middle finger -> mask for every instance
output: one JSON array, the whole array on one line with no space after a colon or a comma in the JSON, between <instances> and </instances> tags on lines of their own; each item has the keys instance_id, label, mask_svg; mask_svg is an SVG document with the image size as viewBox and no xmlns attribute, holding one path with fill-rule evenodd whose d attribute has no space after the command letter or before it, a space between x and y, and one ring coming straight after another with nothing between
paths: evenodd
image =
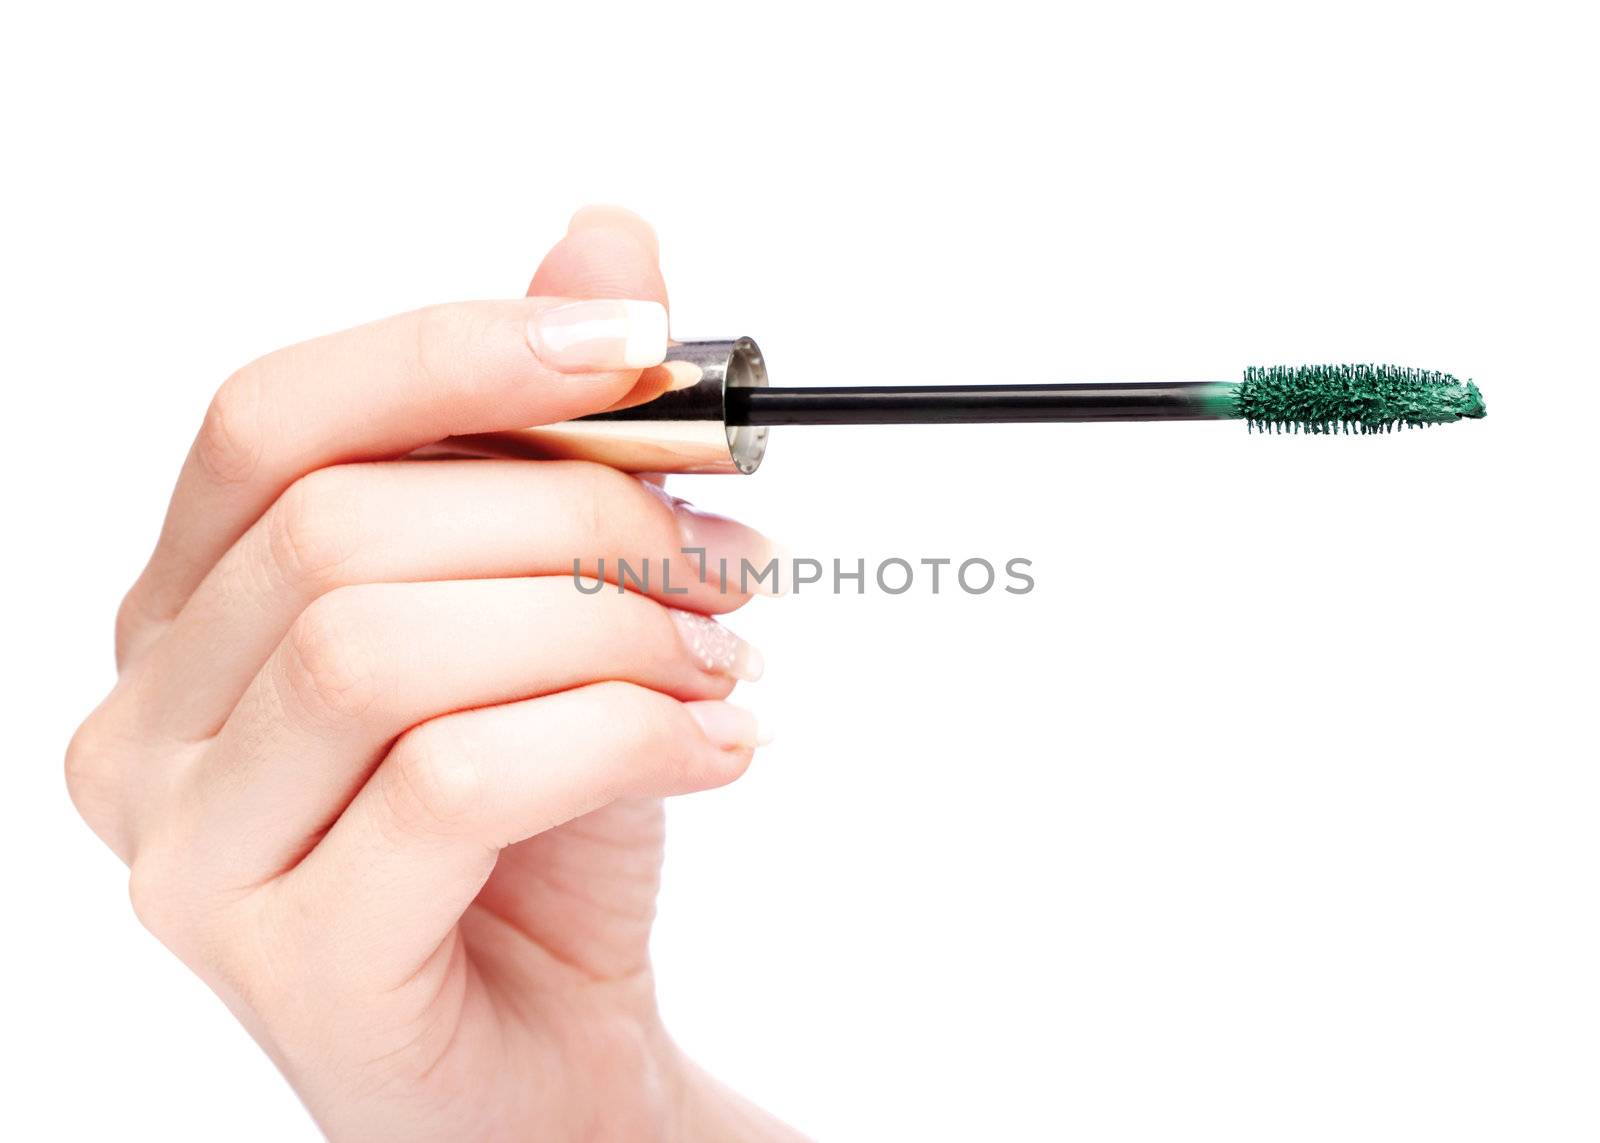
<instances>
[{"instance_id":1,"label":"middle finger","mask_svg":"<svg viewBox=\"0 0 1600 1143\"><path fill-rule=\"evenodd\" d=\"M576 559L585 573L618 584L621 559L633 572L627 584L674 607L707 613L729 612L749 600L739 589L741 559L760 567L771 558L771 546L758 532L730 520L698 512L653 486L599 465L581 462L471 461L405 461L341 466L320 471L298 481L219 562L135 671L135 685L159 690L164 733L179 741L196 742L214 735L294 621L319 595L360 584L573 574ZM729 591L721 591L720 561L729 560ZM685 555L683 548L706 548L707 558Z\"/></svg>"},{"instance_id":2,"label":"middle finger","mask_svg":"<svg viewBox=\"0 0 1600 1143\"><path fill-rule=\"evenodd\" d=\"M207 752L180 780L181 796L170 824L194 846L190 867L206 869L230 888L259 883L292 865L339 814L394 739L412 727L444 714L532 698L600 681L630 682L684 701L724 699L737 680L759 675L759 655L709 618L664 606L634 592L578 597L569 577L350 586L322 597L295 622Z\"/></svg>"}]
</instances>

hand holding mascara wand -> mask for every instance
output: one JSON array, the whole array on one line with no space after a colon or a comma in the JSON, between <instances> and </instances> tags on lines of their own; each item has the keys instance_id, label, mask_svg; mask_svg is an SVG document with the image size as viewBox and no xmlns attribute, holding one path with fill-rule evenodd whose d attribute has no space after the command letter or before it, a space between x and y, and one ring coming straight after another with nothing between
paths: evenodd
<instances>
[{"instance_id":1,"label":"hand holding mascara wand","mask_svg":"<svg viewBox=\"0 0 1600 1143\"><path fill-rule=\"evenodd\" d=\"M1485 404L1477 386L1444 373L1385 365L1319 365L1250 367L1239 382L1031 384L769 388L763 357L752 339L733 341L683 343L670 348L667 360L688 371L686 384L647 402L554 425L471 438L473 449L502 454L591 459L634 472L754 472L764 453L769 428L777 426L1211 420L1244 420L1251 432L1378 434L1485 416Z\"/></svg>"},{"instance_id":2,"label":"hand holding mascara wand","mask_svg":"<svg viewBox=\"0 0 1600 1143\"><path fill-rule=\"evenodd\" d=\"M774 545L758 531L593 464L437 464L413 458L442 437L487 451L582 457L633 472L753 472L773 425L1233 418L1276 429L1376 431L1483 415L1477 388L1440 375L1370 367L1249 371L1239 384L771 389L754 341L671 344L653 233L631 214L582 211L536 274L527 300L451 304L393 317L273 353L237 371L215 396L180 476L155 550L118 615L119 685L86 719L68 750L68 786L89 824L128 862L139 916L273 1044L290 1080L329 1135L450 1138L562 1135L574 1123L682 1124L688 1137L798 1138L713 1083L672 1045L650 987L649 930L664 837L659 799L733 782L768 739L756 717L727 698L762 674L762 655L716 620L767 587L725 583L712 568L771 563ZM655 552L676 560L674 575L629 585L615 568L621 555ZM578 1076L529 1101L527 1075ZM614 592L575 591L580 569L603 583L609 558ZM601 275L624 299L585 298ZM451 437L543 421L547 427Z\"/></svg>"}]
</instances>

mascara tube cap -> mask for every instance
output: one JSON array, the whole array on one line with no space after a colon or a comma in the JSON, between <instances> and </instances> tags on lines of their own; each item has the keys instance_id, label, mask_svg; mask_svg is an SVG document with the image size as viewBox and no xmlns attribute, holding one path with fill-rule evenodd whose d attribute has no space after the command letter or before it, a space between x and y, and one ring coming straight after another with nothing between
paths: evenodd
<instances>
[{"instance_id":1,"label":"mascara tube cap","mask_svg":"<svg viewBox=\"0 0 1600 1143\"><path fill-rule=\"evenodd\" d=\"M751 338L685 342L670 346L665 359L689 381L644 403L550 425L452 438L440 450L459 455L592 460L629 473L753 473L763 460L769 428L728 424L725 393L732 387L765 387L769 382L762 354Z\"/></svg>"}]
</instances>

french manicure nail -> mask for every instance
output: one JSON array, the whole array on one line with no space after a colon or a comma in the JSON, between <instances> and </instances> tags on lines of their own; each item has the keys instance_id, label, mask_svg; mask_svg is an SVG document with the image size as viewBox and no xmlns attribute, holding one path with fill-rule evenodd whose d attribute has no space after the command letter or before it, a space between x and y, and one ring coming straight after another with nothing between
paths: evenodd
<instances>
[{"instance_id":1,"label":"french manicure nail","mask_svg":"<svg viewBox=\"0 0 1600 1143\"><path fill-rule=\"evenodd\" d=\"M751 682L758 680L764 671L764 659L758 650L709 617L673 607L670 612L683 642L691 656L704 671L727 675L737 680Z\"/></svg>"},{"instance_id":2,"label":"french manicure nail","mask_svg":"<svg viewBox=\"0 0 1600 1143\"><path fill-rule=\"evenodd\" d=\"M749 749L770 743L772 736L764 731L753 713L745 709L726 702L704 701L685 704L708 740L722 749Z\"/></svg>"},{"instance_id":3,"label":"french manicure nail","mask_svg":"<svg viewBox=\"0 0 1600 1143\"><path fill-rule=\"evenodd\" d=\"M724 592L778 596L788 592L793 562L782 547L775 544L761 533L735 520L700 510L651 483L645 481L644 486L672 510L679 532L681 553L692 575Z\"/></svg>"},{"instance_id":4,"label":"french manicure nail","mask_svg":"<svg viewBox=\"0 0 1600 1143\"><path fill-rule=\"evenodd\" d=\"M777 547L761 533L735 520L699 510L679 500L676 512L684 547L689 550L703 581L724 590L774 596L782 593L784 571Z\"/></svg>"},{"instance_id":5,"label":"french manicure nail","mask_svg":"<svg viewBox=\"0 0 1600 1143\"><path fill-rule=\"evenodd\" d=\"M553 368L570 372L639 369L662 363L668 344L668 320L665 308L658 302L642 300L599 299L562 303L538 312L528 324L528 342L540 360Z\"/></svg>"}]
</instances>

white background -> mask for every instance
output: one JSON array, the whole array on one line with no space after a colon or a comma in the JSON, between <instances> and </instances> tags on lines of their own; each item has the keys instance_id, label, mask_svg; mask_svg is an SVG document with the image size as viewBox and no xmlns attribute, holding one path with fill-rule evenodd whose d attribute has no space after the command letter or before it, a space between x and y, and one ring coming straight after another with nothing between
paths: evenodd
<instances>
[{"instance_id":1,"label":"white background","mask_svg":"<svg viewBox=\"0 0 1600 1143\"><path fill-rule=\"evenodd\" d=\"M593 199L628 203L658 226L678 337L756 335L779 383L1231 378L1251 363L1390 360L1476 378L1488 420L1376 439L1248 436L1239 424L780 430L758 477L679 479L678 494L761 525L808 556L1032 558L1038 586L1028 597L912 594L760 600L731 624L766 650L770 674L747 694L780 736L735 787L676 802L656 952L668 1026L710 1070L795 1124L827 1139L1591 1140L1600 1135L1600 845L1594 660L1595 40L1575 5L1377 4L679 5L193 6L41 4L7 14L0 46L4 115L5 646L4 1135L16 1138L296 1139L315 1135L292 1093L218 1003L133 920L120 865L75 818L59 776L67 736L109 686L112 613L152 544L172 478L210 392L232 368L274 346L436 300L517 295L573 208Z\"/></svg>"}]
</instances>

